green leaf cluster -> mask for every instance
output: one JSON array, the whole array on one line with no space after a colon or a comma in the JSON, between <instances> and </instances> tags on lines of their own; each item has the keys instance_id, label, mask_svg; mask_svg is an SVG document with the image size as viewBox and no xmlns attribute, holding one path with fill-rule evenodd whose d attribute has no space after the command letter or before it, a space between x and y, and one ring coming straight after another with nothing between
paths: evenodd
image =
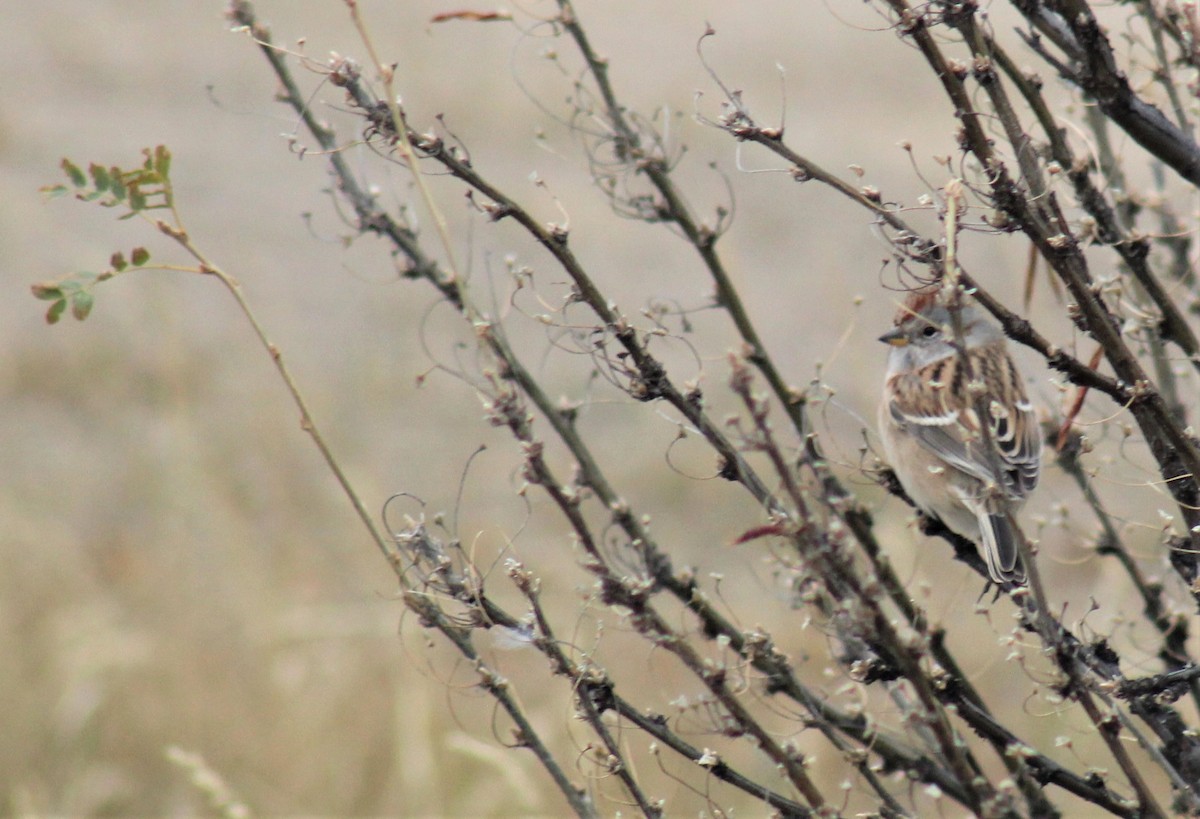
<instances>
[{"instance_id":1,"label":"green leaf cluster","mask_svg":"<svg viewBox=\"0 0 1200 819\"><path fill-rule=\"evenodd\" d=\"M105 207L124 207L128 211L119 218L127 219L143 211L173 207L173 193L169 175L172 155L164 145L142 150L144 161L140 167L128 170L115 166L108 167L95 163L89 164L86 171L66 157L62 160L61 167L70 185L59 184L42 187L42 191L51 199L73 193L81 201L94 201Z\"/></svg>"},{"instance_id":2,"label":"green leaf cluster","mask_svg":"<svg viewBox=\"0 0 1200 819\"><path fill-rule=\"evenodd\" d=\"M80 201L95 202L105 207L121 207L126 211L119 219L127 219L145 211L173 207L173 192L170 178L171 154L165 145L142 150L143 161L140 167L128 169L91 162L86 169L64 157L60 165L69 183L46 186L41 189L50 199L73 193ZM34 284L31 288L34 297L51 303L45 315L47 323L56 324L70 306L72 316L81 321L89 315L94 305L93 289L95 285L129 269L142 267L150 260L150 253L141 246L132 249L128 255L121 251L114 252L110 258L110 267L101 273L77 272L58 280Z\"/></svg>"},{"instance_id":3,"label":"green leaf cluster","mask_svg":"<svg viewBox=\"0 0 1200 819\"><path fill-rule=\"evenodd\" d=\"M121 251L114 252L110 260L110 268L101 273L77 272L57 281L37 283L31 286L32 293L38 299L52 302L45 315L47 323L57 323L69 305L72 315L82 322L90 313L94 303L93 287L130 268L142 267L150 260L150 253L143 247L134 247L127 256Z\"/></svg>"}]
</instances>

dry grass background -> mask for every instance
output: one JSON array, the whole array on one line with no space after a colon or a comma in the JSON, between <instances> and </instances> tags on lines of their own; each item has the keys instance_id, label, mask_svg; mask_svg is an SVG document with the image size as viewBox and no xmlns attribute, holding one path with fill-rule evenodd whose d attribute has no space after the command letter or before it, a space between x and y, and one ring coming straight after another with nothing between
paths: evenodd
<instances>
[{"instance_id":1,"label":"dry grass background","mask_svg":"<svg viewBox=\"0 0 1200 819\"><path fill-rule=\"evenodd\" d=\"M145 243L165 261L171 252L138 226L68 200L44 205L37 187L56 180L60 157L132 164L140 147L164 142L175 152L175 184L191 235L240 280L293 367L336 451L374 510L393 492L410 491L452 516L482 557L510 548L540 568L558 611L569 618L584 583L561 524L536 501L530 513L518 498L513 444L486 424L471 388L437 371L418 387L433 360L453 361L461 329L422 284L398 280L382 244L367 237L345 248L320 158L290 155L284 136L298 125L277 102L267 66L245 37L227 33L219 0L132 3L50 0L8 5L0 31L0 241L4 289L0 317L0 809L7 813L104 815L197 814L206 798L164 754L169 745L199 753L255 811L267 814L511 815L562 812L562 803L527 753L503 750L490 734L493 712L451 655L403 618L392 578L308 442L269 364L215 282L161 273L129 275L102 287L92 318L47 328L27 285L76 269L102 269L111 250ZM875 340L894 308L878 274L886 249L863 215L817 187L738 170L778 167L691 117L716 114L719 95L694 52L707 21L718 31L705 53L764 121L775 120L786 92L789 141L831 170L857 163L886 196L913 203L925 189L896 143L906 139L934 185L946 179L931 157L955 151L948 107L917 60L861 3L584 0L578 8L626 103L645 113L668 110L693 206L704 214L729 201L715 163L736 189L736 220L722 247L770 349L793 384L806 385L818 370L837 396L825 409L829 449L853 471L882 373L883 352ZM562 218L553 199L529 180L536 172L570 216L573 245L614 298L631 310L659 296L698 306L710 289L695 257L663 229L618 219L589 180L578 140L519 91L518 82L558 112L569 82L538 52L553 42L522 38L507 24L428 23L459 2L362 2L418 128L443 112L482 170L548 220ZM509 328L555 392L584 402L584 423L619 488L653 514L655 530L679 561L721 575L731 610L772 630L786 652L822 664L830 646L773 585L764 545L729 547L732 537L760 520L729 483L681 477L712 474L712 456L688 441L666 456L676 425L588 381L573 358L548 351L546 331L514 311ZM917 552L905 510L853 476L880 515L898 565L936 617L961 619L980 587L939 545ZM467 224L460 184L432 180L480 287L513 256L535 268L539 289L552 301L563 292L558 275L511 225ZM363 54L340 1L257 4L281 44L305 36L309 54ZM1077 546L1091 523L1070 523L1044 531L1048 583L1074 623L1109 571ZM595 611L577 615L575 638L628 675L644 674L658 709L689 689L668 660L612 628L597 636ZM539 727L567 747L573 730L566 692L544 684L544 665L497 645L494 658L513 678ZM1027 246L1020 237L974 239L964 250L968 266L1015 305ZM1033 686L985 651L970 672L1001 713L1026 719L1023 691ZM732 335L719 315L699 313L694 338L710 395L721 392ZM357 147L350 158L396 200L410 197L406 177ZM1009 628L1006 604L965 624L957 639L989 645ZM1064 482L1053 473L1025 517L1058 522ZM1025 722L1044 739L1076 729L1047 714ZM336 118L341 96L327 85L314 92L313 106ZM1110 632L1120 603L1108 600L1087 627ZM1058 402L1045 372L1026 360L1040 398ZM697 364L682 345L668 355L685 372ZM486 443L466 476L461 507L454 504L468 457ZM667 804L695 805L682 785Z\"/></svg>"}]
</instances>

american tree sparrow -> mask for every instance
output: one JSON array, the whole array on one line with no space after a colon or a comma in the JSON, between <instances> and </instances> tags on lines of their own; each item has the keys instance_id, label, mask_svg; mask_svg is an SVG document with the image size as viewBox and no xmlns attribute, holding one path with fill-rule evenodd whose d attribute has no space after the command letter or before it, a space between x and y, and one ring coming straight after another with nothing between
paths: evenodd
<instances>
[{"instance_id":1,"label":"american tree sparrow","mask_svg":"<svg viewBox=\"0 0 1200 819\"><path fill-rule=\"evenodd\" d=\"M939 286L912 291L896 315L895 328L879 339L891 346L878 423L885 453L903 488L918 507L940 519L949 529L981 545L992 581L1024 582L1024 571L1018 559L1017 537L1009 518L1038 484L1041 442L1036 415L1025 394L1020 375L1006 349L1003 332L974 306L965 303L958 309L961 337L955 335L955 321L949 309L939 302ZM980 428L976 396L981 396L987 409L992 453ZM955 342L960 338L974 386Z\"/></svg>"}]
</instances>

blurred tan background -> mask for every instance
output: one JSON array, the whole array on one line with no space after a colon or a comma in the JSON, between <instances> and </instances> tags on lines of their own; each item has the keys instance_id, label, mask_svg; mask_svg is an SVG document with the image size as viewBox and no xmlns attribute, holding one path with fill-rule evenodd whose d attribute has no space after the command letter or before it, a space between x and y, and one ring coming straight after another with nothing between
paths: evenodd
<instances>
[{"instance_id":1,"label":"blurred tan background","mask_svg":"<svg viewBox=\"0 0 1200 819\"><path fill-rule=\"evenodd\" d=\"M472 676L401 614L393 579L303 433L271 366L215 281L156 271L123 276L99 288L92 318L48 327L28 285L76 270L103 270L112 251L145 244L158 262L183 261L143 225L67 199L44 204L38 187L58 181L60 158L134 165L143 146L170 146L180 207L193 238L238 279L311 400L316 418L373 511L393 492L409 491L456 519L460 535L484 556L511 549L537 569L568 616L585 584L563 527L536 497L532 514L516 496L515 447L486 423L472 388L430 366L455 361L463 331L423 284L398 280L383 243L367 237L345 247L321 158L288 153L297 120L273 99L275 79L246 36L228 33L219 0L128 3L53 0L7 4L0 32L0 271L0 560L0 810L8 814L189 815L209 810L204 795L165 754L172 745L201 755L255 811L267 814L519 815L560 813L564 806L528 753L504 750L492 735L492 706L470 687ZM897 143L907 140L932 185L947 181L933 157L955 151L949 109L916 57L862 3L582 0L578 9L625 102L646 115L666 112L693 208L710 222L718 204L735 210L722 250L776 360L798 387L819 375L837 394L820 411L830 453L879 512L899 567L937 619L970 609L980 586L938 546L918 553L906 513L856 473L885 357L876 341L894 309L880 265L887 252L865 215L820 187L790 182L776 161L694 121L719 115L720 93L696 56L696 41L710 22L706 58L765 124L777 124L786 98L788 143L838 173L856 163L887 198L914 205L925 189ZM658 296L697 308L712 290L696 257L666 229L617 218L589 179L579 142L557 121L571 82L542 52L557 47L570 71L578 70L569 48L522 16L525 37L510 24L428 23L461 2L362 2L416 127L433 128L438 113L470 149L477 167L547 220L571 219L573 247L630 315ZM694 439L670 448L676 425L596 383L531 320L510 309L510 331L556 393L583 404L583 420L613 481L648 514L676 560L721 575L731 609L772 629L784 649L823 668L830 641L799 626L761 545L727 546L758 515L733 487L712 479L712 456ZM459 183L431 180L478 286L506 293L505 256L533 267L540 294L556 304L563 276L510 224L490 226L466 215ZM310 56L363 55L341 2L258 2L281 45L305 36ZM577 746L565 688L545 685L542 661L496 646L493 659L518 682L540 729L565 748ZM717 313L696 313L694 347L663 345L681 380L699 375L719 408L734 338ZM1047 528L1048 574L1077 619L1103 570L1073 545L1091 523ZM672 663L634 640L596 634L590 614L578 616L574 638L615 663L620 652L663 687L645 706L670 711ZM1020 237L978 238L963 249L969 267L1015 305L1027 246ZM969 670L1008 716L1022 717L1037 742L1080 728L1030 716L997 668L998 648ZM405 174L358 146L348 156L389 202L412 201ZM339 92L301 70L315 108L347 131ZM1005 610L969 623L963 644L1006 634ZM1053 487L1029 506L1030 519L1061 521ZM1024 358L1040 399L1059 401L1045 373ZM659 795L695 814L697 797L681 786ZM461 507L454 505L468 457L486 443L465 477ZM1105 609L1088 623L1102 633L1115 613ZM526 3L526 15L549 16L552 3ZM536 299L523 293L516 304L537 313Z\"/></svg>"}]
</instances>

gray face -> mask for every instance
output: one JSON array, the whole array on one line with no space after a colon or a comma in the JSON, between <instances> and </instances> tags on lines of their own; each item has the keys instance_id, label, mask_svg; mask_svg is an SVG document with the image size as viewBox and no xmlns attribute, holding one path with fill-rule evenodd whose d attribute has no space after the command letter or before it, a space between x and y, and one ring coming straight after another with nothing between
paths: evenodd
<instances>
[{"instance_id":1,"label":"gray face","mask_svg":"<svg viewBox=\"0 0 1200 819\"><path fill-rule=\"evenodd\" d=\"M934 306L921 316L913 316L900 327L880 339L893 346L889 356L889 374L914 370L953 353L954 349L951 343L954 338L953 322L949 310L942 306ZM1002 338L1001 330L989 321L972 306L964 306L960 312L963 340L967 348L974 348Z\"/></svg>"}]
</instances>

